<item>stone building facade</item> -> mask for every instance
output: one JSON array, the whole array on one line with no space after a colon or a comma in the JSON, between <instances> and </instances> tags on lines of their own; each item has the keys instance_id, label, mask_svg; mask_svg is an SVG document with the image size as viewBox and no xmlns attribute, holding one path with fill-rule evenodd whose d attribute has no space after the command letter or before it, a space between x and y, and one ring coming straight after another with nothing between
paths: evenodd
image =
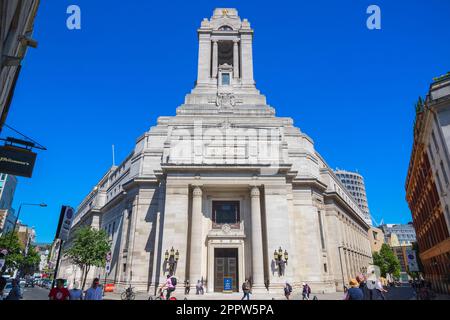
<instances>
[{"instance_id":1,"label":"stone building facade","mask_svg":"<svg viewBox=\"0 0 450 320\"><path fill-rule=\"evenodd\" d=\"M31 38L33 31L35 18L41 0L24 0L18 1L4 0L0 0L0 133L6 120L9 110L18 78L20 73L22 60L23 60L29 46L36 47L37 45L36 41Z\"/></svg>"},{"instance_id":2,"label":"stone building facade","mask_svg":"<svg viewBox=\"0 0 450 320\"><path fill-rule=\"evenodd\" d=\"M414 140L405 188L407 201L411 211L422 263L423 263L425 278L431 282L434 289L442 293L450 293L450 188L450 72L435 79L431 85L424 103L420 101L417 105L414 129Z\"/></svg>"},{"instance_id":3,"label":"stone building facade","mask_svg":"<svg viewBox=\"0 0 450 320\"><path fill-rule=\"evenodd\" d=\"M291 118L276 117L274 108L266 104L266 97L257 90L253 76L253 32L247 19L240 20L236 9L215 9L212 19L204 19L198 31L199 45L197 84L173 116L160 117L156 125L137 139L136 147L120 165L110 168L78 208L72 227L71 237L79 226L88 225L106 230L112 242L112 264L106 280L122 288L130 284L137 290L153 292L172 271L178 279L178 290L184 290L183 284L187 279L193 287L198 280L204 280L206 292L223 292L225 278L232 278L232 290L238 291L245 278L251 279L254 292L280 292L286 280L298 288L304 280L316 290L331 292L342 289L342 285L372 262L367 223L357 203L316 150L312 139L295 126ZM68 260L64 260L59 271L59 276L71 279L81 274ZM105 271L99 267L88 276L105 278ZM70 246L71 238L65 245Z\"/></svg>"}]
</instances>

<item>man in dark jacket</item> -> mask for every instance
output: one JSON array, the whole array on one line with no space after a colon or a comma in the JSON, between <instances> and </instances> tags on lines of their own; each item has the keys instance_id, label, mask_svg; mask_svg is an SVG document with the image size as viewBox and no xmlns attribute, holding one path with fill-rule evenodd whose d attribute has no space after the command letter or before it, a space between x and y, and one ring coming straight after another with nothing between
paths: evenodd
<instances>
[{"instance_id":1,"label":"man in dark jacket","mask_svg":"<svg viewBox=\"0 0 450 320\"><path fill-rule=\"evenodd\" d=\"M371 300L370 298L370 294L369 290L367 286L366 279L363 275L360 275L359 277L358 275L356 279L359 284L359 288L362 290L363 294L363 299L366 300Z\"/></svg>"}]
</instances>

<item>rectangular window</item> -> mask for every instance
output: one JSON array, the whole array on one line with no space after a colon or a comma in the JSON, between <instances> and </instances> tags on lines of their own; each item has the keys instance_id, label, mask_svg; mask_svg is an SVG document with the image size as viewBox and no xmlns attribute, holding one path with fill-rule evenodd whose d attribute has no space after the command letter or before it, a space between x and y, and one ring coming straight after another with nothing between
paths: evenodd
<instances>
[{"instance_id":1,"label":"rectangular window","mask_svg":"<svg viewBox=\"0 0 450 320\"><path fill-rule=\"evenodd\" d=\"M443 161L441 161L440 164L441 169L443 173L445 183L446 183L447 186L449 183L448 177L444 166L443 163Z\"/></svg>"},{"instance_id":2,"label":"rectangular window","mask_svg":"<svg viewBox=\"0 0 450 320\"><path fill-rule=\"evenodd\" d=\"M230 74L228 73L223 73L222 76L222 85L230 85Z\"/></svg>"},{"instance_id":3,"label":"rectangular window","mask_svg":"<svg viewBox=\"0 0 450 320\"><path fill-rule=\"evenodd\" d=\"M326 263L322 266L324 266L324 272L327 273L327 264Z\"/></svg>"},{"instance_id":4,"label":"rectangular window","mask_svg":"<svg viewBox=\"0 0 450 320\"><path fill-rule=\"evenodd\" d=\"M439 149L435 135L434 131L432 131L432 138L434 145L434 146L436 150L437 153L439 151Z\"/></svg>"},{"instance_id":5,"label":"rectangular window","mask_svg":"<svg viewBox=\"0 0 450 320\"><path fill-rule=\"evenodd\" d=\"M434 162L434 157L432 151L431 145L432 144L428 145L428 149L432 162Z\"/></svg>"},{"instance_id":6,"label":"rectangular window","mask_svg":"<svg viewBox=\"0 0 450 320\"><path fill-rule=\"evenodd\" d=\"M213 221L216 226L219 225L228 224L232 227L237 227L240 222L240 216L239 201L213 201L212 208L213 206Z\"/></svg>"},{"instance_id":7,"label":"rectangular window","mask_svg":"<svg viewBox=\"0 0 450 320\"><path fill-rule=\"evenodd\" d=\"M436 177L438 184L440 194L441 192L442 194L443 190L441 180L439 174L440 173L436 171Z\"/></svg>"}]
</instances>

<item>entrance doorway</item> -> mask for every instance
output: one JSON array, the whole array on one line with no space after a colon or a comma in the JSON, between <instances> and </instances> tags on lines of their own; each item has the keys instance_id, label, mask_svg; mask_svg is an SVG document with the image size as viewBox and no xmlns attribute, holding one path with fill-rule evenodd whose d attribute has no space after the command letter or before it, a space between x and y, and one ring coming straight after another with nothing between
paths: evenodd
<instances>
[{"instance_id":1,"label":"entrance doorway","mask_svg":"<svg viewBox=\"0 0 450 320\"><path fill-rule=\"evenodd\" d=\"M234 292L238 292L239 285L238 282L238 248L214 248L214 292L224 292L224 278L232 278L232 289Z\"/></svg>"}]
</instances>

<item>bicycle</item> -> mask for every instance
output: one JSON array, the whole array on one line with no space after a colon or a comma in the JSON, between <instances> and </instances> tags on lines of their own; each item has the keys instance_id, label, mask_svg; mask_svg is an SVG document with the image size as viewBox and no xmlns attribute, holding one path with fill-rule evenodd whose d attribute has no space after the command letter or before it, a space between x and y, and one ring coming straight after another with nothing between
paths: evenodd
<instances>
[{"instance_id":1,"label":"bicycle","mask_svg":"<svg viewBox=\"0 0 450 320\"><path fill-rule=\"evenodd\" d=\"M159 289L159 296L149 296L148 300L167 300L166 298L166 294L165 296L164 292L167 292L167 289L162 290L160 289ZM169 300L177 300L176 297L172 296L168 299ZM186 298L185 300L187 300Z\"/></svg>"},{"instance_id":2,"label":"bicycle","mask_svg":"<svg viewBox=\"0 0 450 320\"><path fill-rule=\"evenodd\" d=\"M134 300L135 298L135 292L134 294L133 289L130 285L121 295L121 300Z\"/></svg>"}]
</instances>

